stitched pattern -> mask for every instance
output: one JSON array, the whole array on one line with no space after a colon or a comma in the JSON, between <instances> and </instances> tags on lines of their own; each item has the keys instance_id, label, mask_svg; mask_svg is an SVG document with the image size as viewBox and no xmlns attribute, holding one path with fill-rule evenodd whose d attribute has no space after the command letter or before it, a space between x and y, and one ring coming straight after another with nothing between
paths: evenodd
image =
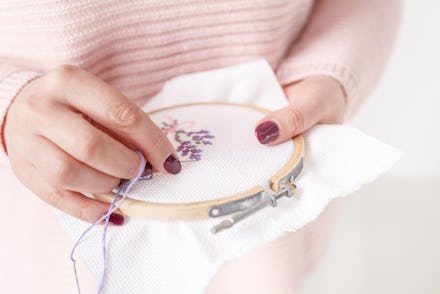
<instances>
[{"instance_id":1,"label":"stitched pattern","mask_svg":"<svg viewBox=\"0 0 440 294\"><path fill-rule=\"evenodd\" d=\"M198 131L189 131L186 129L190 129L197 124L195 121L186 121L180 122L176 119L172 117L167 117L166 121L162 122L162 131L167 135L173 135L172 139L179 144L175 150L180 154L181 157L196 161L201 160L203 149L203 145L213 145L212 140L216 137L209 132L211 131L203 129Z\"/></svg>"}]
</instances>

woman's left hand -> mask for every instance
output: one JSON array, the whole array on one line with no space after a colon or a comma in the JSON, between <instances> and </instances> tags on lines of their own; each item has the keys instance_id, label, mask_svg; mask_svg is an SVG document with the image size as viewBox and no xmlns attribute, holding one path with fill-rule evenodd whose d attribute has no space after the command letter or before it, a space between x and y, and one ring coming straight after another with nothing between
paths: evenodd
<instances>
[{"instance_id":1,"label":"woman's left hand","mask_svg":"<svg viewBox=\"0 0 440 294\"><path fill-rule=\"evenodd\" d=\"M303 133L313 126L320 123L325 124L342 123L346 108L346 98L342 87L338 81L328 76L312 76L284 87L289 105L270 114L259 122L255 130L257 138L261 144L270 145L275 145L288 140L299 134Z\"/></svg>"}]
</instances>

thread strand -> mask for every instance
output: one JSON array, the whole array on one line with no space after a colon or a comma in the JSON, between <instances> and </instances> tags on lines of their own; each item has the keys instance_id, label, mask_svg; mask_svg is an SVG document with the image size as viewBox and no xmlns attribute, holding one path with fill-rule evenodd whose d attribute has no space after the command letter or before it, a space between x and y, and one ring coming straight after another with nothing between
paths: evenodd
<instances>
[{"instance_id":1,"label":"thread strand","mask_svg":"<svg viewBox=\"0 0 440 294\"><path fill-rule=\"evenodd\" d=\"M76 260L74 257L75 252L81 241L95 226L105 221L103 230L102 243L103 265L103 269L99 286L97 294L102 294L104 289L106 276L108 270L107 249L106 240L109 223L110 215L118 209L122 205L128 194L133 187L138 181L143 180L149 180L153 177L151 173L148 177L144 175L145 168L147 163L144 157L140 151L136 150L135 151L141 159L141 163L136 177L122 185L118 187L112 202L109 207L108 211L97 221L89 226L80 236L75 243L72 249L70 256L73 266L78 294L81 294L81 290L77 268L76 264ZM117 201L122 191L124 191L119 201Z\"/></svg>"}]
</instances>

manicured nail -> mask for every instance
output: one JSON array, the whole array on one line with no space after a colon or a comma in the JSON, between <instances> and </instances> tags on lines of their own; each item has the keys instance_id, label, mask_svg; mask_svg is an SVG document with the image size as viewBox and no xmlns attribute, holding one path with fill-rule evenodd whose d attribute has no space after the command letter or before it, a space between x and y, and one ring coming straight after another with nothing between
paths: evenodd
<instances>
[{"instance_id":1,"label":"manicured nail","mask_svg":"<svg viewBox=\"0 0 440 294\"><path fill-rule=\"evenodd\" d=\"M271 121L267 121L260 124L256 127L255 131L258 141L262 144L266 144L275 140L279 135L279 130L278 126L275 122Z\"/></svg>"},{"instance_id":2,"label":"manicured nail","mask_svg":"<svg viewBox=\"0 0 440 294\"><path fill-rule=\"evenodd\" d=\"M152 167L151 163L147 162L144 170L141 176L141 178L146 177L147 177L151 176L152 172Z\"/></svg>"},{"instance_id":3,"label":"manicured nail","mask_svg":"<svg viewBox=\"0 0 440 294\"><path fill-rule=\"evenodd\" d=\"M172 155L170 155L166 160L163 165L166 171L172 174L176 174L180 172L181 168L181 164L179 160L177 159Z\"/></svg>"},{"instance_id":4,"label":"manicured nail","mask_svg":"<svg viewBox=\"0 0 440 294\"><path fill-rule=\"evenodd\" d=\"M112 213L109 218L109 222L113 224L114 225L120 226L124 224L125 220L124 216L121 215L116 213Z\"/></svg>"},{"instance_id":5,"label":"manicured nail","mask_svg":"<svg viewBox=\"0 0 440 294\"><path fill-rule=\"evenodd\" d=\"M118 187L125 185L125 184L131 180L128 179L121 179L118 185Z\"/></svg>"}]
</instances>

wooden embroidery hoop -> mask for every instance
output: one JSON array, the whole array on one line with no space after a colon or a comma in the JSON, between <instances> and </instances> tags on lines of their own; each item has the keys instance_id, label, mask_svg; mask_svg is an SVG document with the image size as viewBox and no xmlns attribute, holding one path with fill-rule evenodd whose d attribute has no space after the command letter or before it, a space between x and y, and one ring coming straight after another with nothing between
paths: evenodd
<instances>
[{"instance_id":1,"label":"wooden embroidery hoop","mask_svg":"<svg viewBox=\"0 0 440 294\"><path fill-rule=\"evenodd\" d=\"M286 163L276 174L269 179L269 193L265 192L265 188L260 186L253 187L240 193L217 199L203 201L184 203L163 203L144 201L128 198L124 202L119 209L124 215L146 219L165 220L191 220L222 216L235 212L243 210L261 200L264 195L272 199L271 206L276 206L276 200L283 196L292 196L296 187L293 181L302 169L304 153L304 141L303 136L299 135L292 139L294 146L290 159ZM255 110L264 114L269 114L271 111L257 106L245 104L229 102L201 102L195 103L181 104L158 109L147 114L152 114L176 108L206 105L227 105L233 107L241 107ZM104 193L106 194L92 195L96 199L110 203L113 201L114 193ZM287 190L286 194L280 190ZM281 196L272 196L270 193ZM222 207L224 211L218 212Z\"/></svg>"}]
</instances>

